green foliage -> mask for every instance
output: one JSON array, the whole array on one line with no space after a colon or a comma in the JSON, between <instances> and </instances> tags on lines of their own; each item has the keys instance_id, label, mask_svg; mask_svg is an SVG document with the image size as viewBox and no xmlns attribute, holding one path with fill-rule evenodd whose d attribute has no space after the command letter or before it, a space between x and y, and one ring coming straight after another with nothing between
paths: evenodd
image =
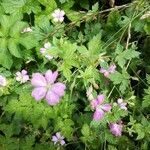
<instances>
[{"instance_id":1,"label":"green foliage","mask_svg":"<svg viewBox=\"0 0 150 150\"><path fill-rule=\"evenodd\" d=\"M150 101L150 71L149 54L150 17L149 13L150 9L148 0L142 0L129 2L128 0L114 1L114 7L112 7L113 0L108 1L104 0L100 1L96 0L91 1L87 0L82 1L78 0L0 0L0 149L5 150L56 150L71 149L80 150L84 149L91 150L105 149L112 150L120 149L127 150L136 150L134 149L148 150L150 141L149 139L150 133L149 113ZM34 73L38 72L43 73L49 70L58 71L58 77L55 82L60 82L64 83L66 87L64 96L59 88L54 90L52 84L47 84L46 89L51 90L58 96L58 94L63 95L58 104L54 106L48 105L44 97L41 101L36 101L31 93L33 89L31 81ZM110 123L122 123L123 128L119 137L110 131ZM106 95L104 101L93 109L91 101L100 94ZM62 146L58 141L55 145L51 138L59 131L63 137L66 144ZM22 77L16 78L19 70L20 72L25 68L30 79L25 83L21 83ZM95 121L92 115L99 109L105 113L101 120ZM64 10L65 14L62 19L61 14L52 15L56 9ZM105 111L106 104L110 104L111 108L109 112ZM117 101L119 98L124 100L120 105ZM44 45L49 42L51 46L48 48ZM127 110L123 109L123 105L126 105ZM47 56L52 56L53 58L49 60ZM113 71L112 65L117 66ZM41 90L38 95L43 94ZM55 21L57 16L58 22Z\"/></svg>"}]
</instances>

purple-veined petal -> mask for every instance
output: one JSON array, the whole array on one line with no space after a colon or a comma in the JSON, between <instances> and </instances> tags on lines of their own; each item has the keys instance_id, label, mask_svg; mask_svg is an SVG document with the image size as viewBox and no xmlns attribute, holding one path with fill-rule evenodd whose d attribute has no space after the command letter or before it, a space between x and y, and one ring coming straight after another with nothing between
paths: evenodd
<instances>
[{"instance_id":1,"label":"purple-veined petal","mask_svg":"<svg viewBox=\"0 0 150 150\"><path fill-rule=\"evenodd\" d=\"M110 73L107 71L104 73L105 78L106 77L108 77Z\"/></svg>"},{"instance_id":2,"label":"purple-veined petal","mask_svg":"<svg viewBox=\"0 0 150 150\"><path fill-rule=\"evenodd\" d=\"M60 97L64 95L66 87L63 83L58 82L54 84L53 83L51 90L59 96L60 96Z\"/></svg>"},{"instance_id":3,"label":"purple-veined petal","mask_svg":"<svg viewBox=\"0 0 150 150\"><path fill-rule=\"evenodd\" d=\"M108 70L110 74L111 73L113 73L117 70L115 70L116 68L116 64L115 66L114 64L110 66Z\"/></svg>"},{"instance_id":4,"label":"purple-veined petal","mask_svg":"<svg viewBox=\"0 0 150 150\"><path fill-rule=\"evenodd\" d=\"M64 145L65 143L64 139L63 141L62 139L60 142L61 145Z\"/></svg>"},{"instance_id":5,"label":"purple-veined petal","mask_svg":"<svg viewBox=\"0 0 150 150\"><path fill-rule=\"evenodd\" d=\"M102 67L101 66L100 71L101 73L105 73L107 70Z\"/></svg>"},{"instance_id":6,"label":"purple-veined petal","mask_svg":"<svg viewBox=\"0 0 150 150\"><path fill-rule=\"evenodd\" d=\"M53 91L49 90L46 95L46 99L48 103L48 104L53 106L59 103L60 97L55 93Z\"/></svg>"},{"instance_id":7,"label":"purple-veined petal","mask_svg":"<svg viewBox=\"0 0 150 150\"><path fill-rule=\"evenodd\" d=\"M33 89L32 94L32 95L35 99L36 100L38 101L44 98L46 94L47 90L45 87L37 87Z\"/></svg>"},{"instance_id":8,"label":"purple-veined petal","mask_svg":"<svg viewBox=\"0 0 150 150\"><path fill-rule=\"evenodd\" d=\"M97 99L93 99L95 100L92 100L90 104L92 109L96 109L97 105L98 107L98 103Z\"/></svg>"},{"instance_id":9,"label":"purple-veined petal","mask_svg":"<svg viewBox=\"0 0 150 150\"><path fill-rule=\"evenodd\" d=\"M98 102L98 105L101 105L104 101L104 95L102 94L100 96L99 94L97 98Z\"/></svg>"},{"instance_id":10,"label":"purple-veined petal","mask_svg":"<svg viewBox=\"0 0 150 150\"><path fill-rule=\"evenodd\" d=\"M50 70L49 70L45 73L45 77L47 81L49 84L53 84L55 81L58 75L58 72L57 71L53 72Z\"/></svg>"},{"instance_id":11,"label":"purple-veined petal","mask_svg":"<svg viewBox=\"0 0 150 150\"><path fill-rule=\"evenodd\" d=\"M46 49L44 48L40 48L40 51L43 55L46 51Z\"/></svg>"},{"instance_id":12,"label":"purple-veined petal","mask_svg":"<svg viewBox=\"0 0 150 150\"><path fill-rule=\"evenodd\" d=\"M36 87L40 87L48 85L47 84L47 83L43 75L39 73L35 73L32 75L32 78L31 82L32 86Z\"/></svg>"},{"instance_id":13,"label":"purple-veined petal","mask_svg":"<svg viewBox=\"0 0 150 150\"><path fill-rule=\"evenodd\" d=\"M61 135L60 132L57 132L56 135L58 139L61 139Z\"/></svg>"},{"instance_id":14,"label":"purple-veined petal","mask_svg":"<svg viewBox=\"0 0 150 150\"><path fill-rule=\"evenodd\" d=\"M110 111L112 107L111 106L110 104L104 104L100 107L106 112Z\"/></svg>"},{"instance_id":15,"label":"purple-veined petal","mask_svg":"<svg viewBox=\"0 0 150 150\"><path fill-rule=\"evenodd\" d=\"M52 141L54 142L58 142L58 138L56 136L52 136Z\"/></svg>"},{"instance_id":16,"label":"purple-veined petal","mask_svg":"<svg viewBox=\"0 0 150 150\"><path fill-rule=\"evenodd\" d=\"M96 122L97 121L101 120L104 116L104 111L100 109L97 109L94 113L93 118Z\"/></svg>"},{"instance_id":17,"label":"purple-veined petal","mask_svg":"<svg viewBox=\"0 0 150 150\"><path fill-rule=\"evenodd\" d=\"M116 136L121 136L122 135L122 131L123 125L122 124L112 123L109 125L111 133Z\"/></svg>"},{"instance_id":18,"label":"purple-veined petal","mask_svg":"<svg viewBox=\"0 0 150 150\"><path fill-rule=\"evenodd\" d=\"M23 70L21 71L22 75L26 75L27 73L27 71L25 70Z\"/></svg>"}]
</instances>

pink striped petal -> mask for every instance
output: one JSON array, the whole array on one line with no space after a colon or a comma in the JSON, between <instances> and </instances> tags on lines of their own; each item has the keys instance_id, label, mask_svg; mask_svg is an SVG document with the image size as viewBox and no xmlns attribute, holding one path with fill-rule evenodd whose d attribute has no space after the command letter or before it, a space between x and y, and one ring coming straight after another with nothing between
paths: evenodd
<instances>
[{"instance_id":1,"label":"pink striped petal","mask_svg":"<svg viewBox=\"0 0 150 150\"><path fill-rule=\"evenodd\" d=\"M51 106L58 104L60 99L60 98L57 94L50 90L49 90L46 95L46 99L49 105L53 105Z\"/></svg>"},{"instance_id":2,"label":"pink striped petal","mask_svg":"<svg viewBox=\"0 0 150 150\"><path fill-rule=\"evenodd\" d=\"M100 107L106 112L110 111L112 107L111 106L110 104L104 104Z\"/></svg>"},{"instance_id":3,"label":"pink striped petal","mask_svg":"<svg viewBox=\"0 0 150 150\"><path fill-rule=\"evenodd\" d=\"M45 74L45 79L46 77L47 82L51 84L54 83L58 75L58 72L57 71L53 72L50 70L48 70Z\"/></svg>"},{"instance_id":4,"label":"pink striped petal","mask_svg":"<svg viewBox=\"0 0 150 150\"><path fill-rule=\"evenodd\" d=\"M47 90L45 87L38 87L34 89L33 88L32 95L35 99L36 100L38 101L44 98L46 94Z\"/></svg>"},{"instance_id":5,"label":"pink striped petal","mask_svg":"<svg viewBox=\"0 0 150 150\"><path fill-rule=\"evenodd\" d=\"M31 82L32 86L36 87L40 87L48 85L47 84L47 83L43 75L39 73L35 73L32 75L32 78Z\"/></svg>"},{"instance_id":6,"label":"pink striped petal","mask_svg":"<svg viewBox=\"0 0 150 150\"><path fill-rule=\"evenodd\" d=\"M102 94L100 96L99 94L97 98L98 102L98 105L101 105L104 101L104 95Z\"/></svg>"},{"instance_id":7,"label":"pink striped petal","mask_svg":"<svg viewBox=\"0 0 150 150\"><path fill-rule=\"evenodd\" d=\"M51 89L51 90L59 96L60 96L60 97L64 95L66 87L63 83L58 82L54 84L53 85Z\"/></svg>"},{"instance_id":8,"label":"pink striped petal","mask_svg":"<svg viewBox=\"0 0 150 150\"><path fill-rule=\"evenodd\" d=\"M94 113L93 118L95 121L99 121L100 120L104 117L104 111L100 109L99 110L97 109Z\"/></svg>"},{"instance_id":9,"label":"pink striped petal","mask_svg":"<svg viewBox=\"0 0 150 150\"><path fill-rule=\"evenodd\" d=\"M92 109L96 109L97 105L98 107L98 103L97 99L93 99L95 100L92 100L90 104Z\"/></svg>"}]
</instances>

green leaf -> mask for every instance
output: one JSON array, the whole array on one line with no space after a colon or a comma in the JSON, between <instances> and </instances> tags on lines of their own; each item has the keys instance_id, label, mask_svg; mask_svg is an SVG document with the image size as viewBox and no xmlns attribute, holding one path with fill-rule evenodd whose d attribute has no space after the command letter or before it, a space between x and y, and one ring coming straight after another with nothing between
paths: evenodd
<instances>
[{"instance_id":1,"label":"green leaf","mask_svg":"<svg viewBox=\"0 0 150 150\"><path fill-rule=\"evenodd\" d=\"M81 132L85 137L89 137L90 135L90 127L86 124L84 124L81 130Z\"/></svg>"},{"instance_id":2,"label":"green leaf","mask_svg":"<svg viewBox=\"0 0 150 150\"><path fill-rule=\"evenodd\" d=\"M0 64L4 67L8 69L10 69L13 63L12 57L8 51L7 47L7 43L6 39L4 39L0 38L0 44L1 42L0 47Z\"/></svg>"},{"instance_id":3,"label":"green leaf","mask_svg":"<svg viewBox=\"0 0 150 150\"><path fill-rule=\"evenodd\" d=\"M19 42L19 43L25 47L26 49L30 49L36 46L37 45L37 41L36 40L33 36L34 35L28 35L26 36L20 37Z\"/></svg>"},{"instance_id":4,"label":"green leaf","mask_svg":"<svg viewBox=\"0 0 150 150\"><path fill-rule=\"evenodd\" d=\"M118 45L116 51L116 55L117 53L116 59L115 59L120 67L123 68L124 68L125 65L127 61L133 59L133 58L137 58L138 57L140 53L136 51L134 50L136 49L131 48L123 51L123 47Z\"/></svg>"},{"instance_id":5,"label":"green leaf","mask_svg":"<svg viewBox=\"0 0 150 150\"><path fill-rule=\"evenodd\" d=\"M9 14L16 13L17 13L21 11L23 6L25 5L26 1L27 0L3 0L3 1L2 5L6 13L11 13Z\"/></svg>"},{"instance_id":6,"label":"green leaf","mask_svg":"<svg viewBox=\"0 0 150 150\"><path fill-rule=\"evenodd\" d=\"M8 48L11 54L16 57L19 58L23 57L21 55L19 46L18 46L16 41L14 40L16 39L10 38L8 42Z\"/></svg>"},{"instance_id":7,"label":"green leaf","mask_svg":"<svg viewBox=\"0 0 150 150\"><path fill-rule=\"evenodd\" d=\"M124 69L122 72L122 74L118 72L113 73L109 75L109 79L113 82L114 85L120 85L119 87L119 91L120 89L121 93L125 93L126 89L128 88L130 76L129 75Z\"/></svg>"}]
</instances>

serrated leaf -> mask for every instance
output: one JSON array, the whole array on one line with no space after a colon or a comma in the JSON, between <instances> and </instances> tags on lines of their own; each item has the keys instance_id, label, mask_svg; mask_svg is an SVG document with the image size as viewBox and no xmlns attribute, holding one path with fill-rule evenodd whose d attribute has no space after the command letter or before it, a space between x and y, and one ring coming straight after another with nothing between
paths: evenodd
<instances>
[{"instance_id":1,"label":"serrated leaf","mask_svg":"<svg viewBox=\"0 0 150 150\"><path fill-rule=\"evenodd\" d=\"M120 85L119 88L119 89L123 94L127 88L128 88L130 76L129 75L124 69L122 72L122 74L118 72L113 73L109 75L109 79L113 82L114 85Z\"/></svg>"},{"instance_id":2,"label":"serrated leaf","mask_svg":"<svg viewBox=\"0 0 150 150\"><path fill-rule=\"evenodd\" d=\"M10 38L8 42L8 48L10 53L14 56L18 58L21 58L22 57L20 51L19 47L18 46L16 41L14 40L16 39Z\"/></svg>"}]
</instances>

